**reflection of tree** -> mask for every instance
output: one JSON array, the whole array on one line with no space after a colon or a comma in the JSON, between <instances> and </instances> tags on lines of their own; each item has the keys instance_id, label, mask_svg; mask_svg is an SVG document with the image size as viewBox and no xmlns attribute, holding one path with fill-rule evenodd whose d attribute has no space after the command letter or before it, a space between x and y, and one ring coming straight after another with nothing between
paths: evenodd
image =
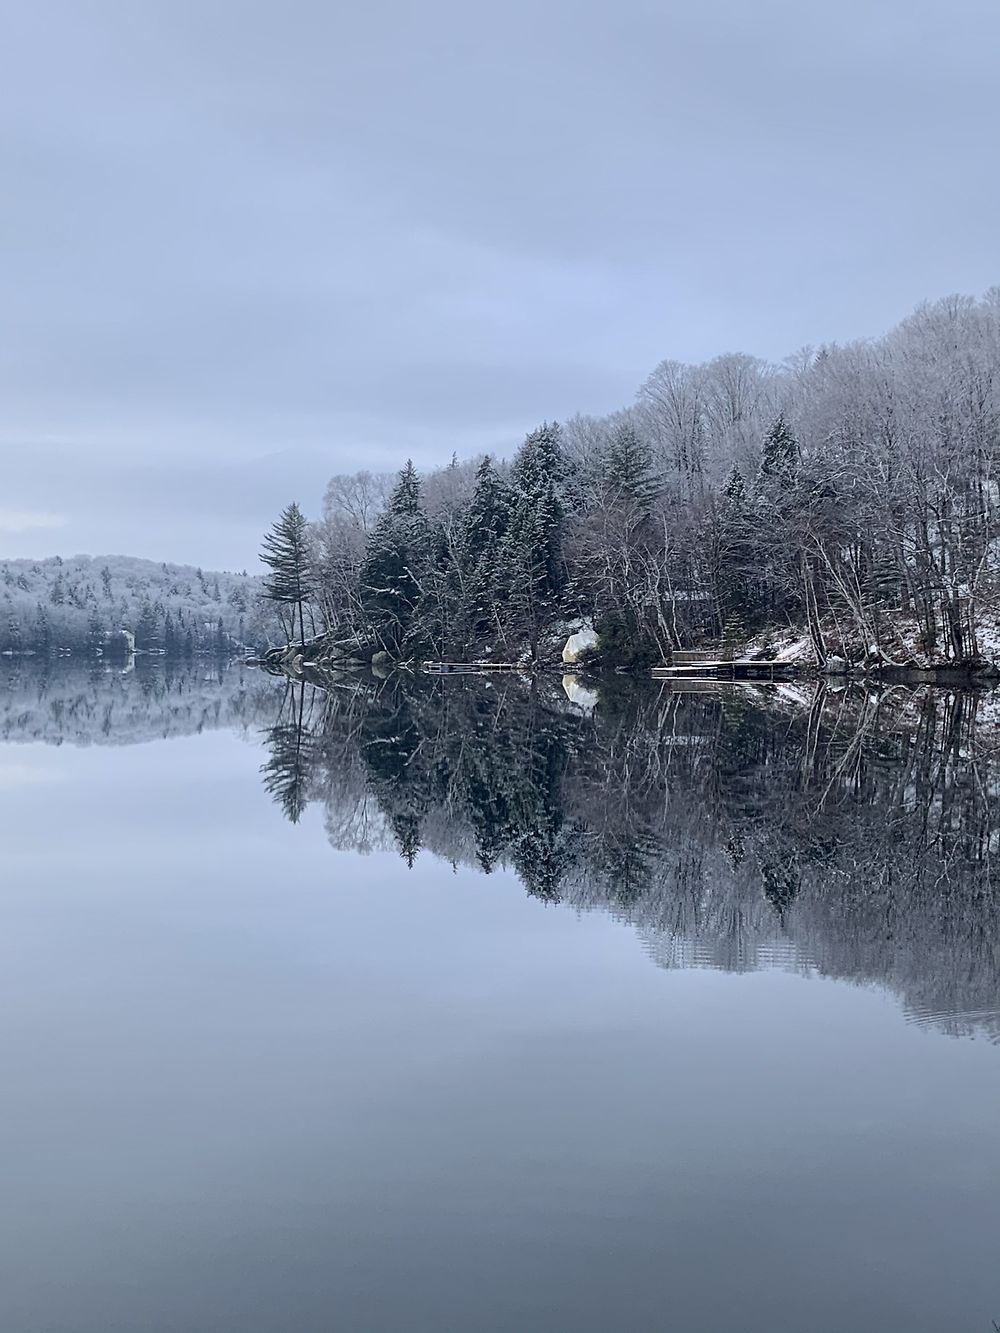
<instances>
[{"instance_id":1,"label":"reflection of tree","mask_svg":"<svg viewBox=\"0 0 1000 1333\"><path fill-rule=\"evenodd\" d=\"M793 860L787 855L759 861L760 871L764 895L772 905L780 921L784 922L786 913L798 895L801 881L801 877Z\"/></svg>"},{"instance_id":2,"label":"reflection of tree","mask_svg":"<svg viewBox=\"0 0 1000 1333\"><path fill-rule=\"evenodd\" d=\"M990 1014L1000 1008L1000 896L994 863L1000 844L990 813L1000 762L977 754L976 703L971 697L912 694L898 702L857 693L817 697L811 710L784 705L779 694L677 694L649 686L606 690L591 717L571 708L553 681L393 678L383 681L344 680L325 693L304 738L281 735L284 781L274 780L298 815L305 799L323 800L330 837L340 846L393 846L411 865L421 846L452 864L507 865L538 898L614 911L641 928L655 957L677 961L691 956L740 969L780 957L839 976L881 980L904 994L916 1015Z\"/></svg>"},{"instance_id":3,"label":"reflection of tree","mask_svg":"<svg viewBox=\"0 0 1000 1333\"><path fill-rule=\"evenodd\" d=\"M298 823L309 799L309 785L312 763L310 751L312 738L306 727L305 707L307 686L303 683L296 686L288 685L277 722L263 734L270 755L261 770L265 787L292 823Z\"/></svg>"}]
</instances>

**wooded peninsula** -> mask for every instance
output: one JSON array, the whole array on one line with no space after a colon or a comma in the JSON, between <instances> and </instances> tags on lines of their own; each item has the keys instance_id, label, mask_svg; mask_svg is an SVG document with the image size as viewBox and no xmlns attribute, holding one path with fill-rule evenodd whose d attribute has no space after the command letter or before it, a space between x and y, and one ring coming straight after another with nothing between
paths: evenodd
<instances>
[{"instance_id":1,"label":"wooded peninsula","mask_svg":"<svg viewBox=\"0 0 1000 1333\"><path fill-rule=\"evenodd\" d=\"M804 349L780 365L733 353L693 367L666 360L645 381L631 406L604 418L578 417L532 430L509 462L487 456L418 474L411 462L394 478L364 472L332 478L319 523L309 526L296 505L289 506L266 540L267 592L284 610L288 636L307 660L363 659L540 662L564 644L567 631L587 626L592 661L619 668L669 662L674 651L708 643L766 654L783 650L824 668L831 660L987 666L1000 646L1000 494L997 471L1000 442L1000 287L977 299L955 296L921 307L884 338Z\"/></svg>"}]
</instances>

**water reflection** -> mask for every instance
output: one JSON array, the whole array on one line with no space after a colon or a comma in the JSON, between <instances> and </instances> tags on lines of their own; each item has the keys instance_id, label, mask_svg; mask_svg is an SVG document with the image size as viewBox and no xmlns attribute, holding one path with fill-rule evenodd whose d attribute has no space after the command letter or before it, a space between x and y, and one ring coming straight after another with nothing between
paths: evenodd
<instances>
[{"instance_id":1,"label":"water reflection","mask_svg":"<svg viewBox=\"0 0 1000 1333\"><path fill-rule=\"evenodd\" d=\"M306 802L321 802L331 844L358 852L393 846L410 866L422 849L452 864L513 868L529 894L548 901L609 911L635 924L651 957L662 966L711 966L734 970L782 966L888 987L899 995L908 1016L954 1033L1000 1037L1000 914L993 807L1000 775L992 737L994 701L971 694L744 690L681 693L654 686L601 687L598 699L553 680L392 678L383 681L351 677L322 690L288 685L279 720L269 731L265 782L288 817L298 821Z\"/></svg>"},{"instance_id":2,"label":"water reflection","mask_svg":"<svg viewBox=\"0 0 1000 1333\"><path fill-rule=\"evenodd\" d=\"M811 693L768 689L686 692L628 681L594 688L569 679L344 677L321 689L230 666L140 662L132 673L55 663L43 670L28 663L0 668L0 740L80 745L137 743L227 727L264 742L263 782L284 815L296 824L310 804L320 805L332 846L361 853L392 848L411 867L421 853L486 872L508 867L538 900L609 912L633 925L651 959L665 967L708 966L739 972L779 966L891 988L910 1019L958 1035L1000 1036L1000 834L994 816L1000 769L994 697L925 691Z\"/></svg>"},{"instance_id":3,"label":"water reflection","mask_svg":"<svg viewBox=\"0 0 1000 1333\"><path fill-rule=\"evenodd\" d=\"M209 660L169 663L159 658L137 659L127 667L96 663L85 666L66 659L46 663L13 659L0 664L0 742L34 742L60 745L135 744L222 728L257 730L275 713L274 684L242 666Z\"/></svg>"}]
</instances>

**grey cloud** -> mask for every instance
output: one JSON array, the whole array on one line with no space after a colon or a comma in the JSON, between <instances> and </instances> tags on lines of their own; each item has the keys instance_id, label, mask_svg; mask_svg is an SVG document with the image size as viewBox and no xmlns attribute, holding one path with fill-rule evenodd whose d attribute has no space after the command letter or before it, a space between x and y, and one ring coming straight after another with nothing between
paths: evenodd
<instances>
[{"instance_id":1,"label":"grey cloud","mask_svg":"<svg viewBox=\"0 0 1000 1333\"><path fill-rule=\"evenodd\" d=\"M540 418L616 408L663 356L695 360L737 348L777 359L804 343L880 332L922 298L996 283L995 61L1000 13L991 1L859 0L822 8L784 0L637 0L485 6L442 0L420 6L397 0L347 6L300 0L281 6L251 0L38 0L5 16L6 77L0 93L0 168L5 187L0 222L0 455L5 509L60 509L45 479L44 440L70 438L60 464L70 500L61 540L121 547L135 537L178 559L209 555L164 547L188 538L169 477L217 503L219 465L232 485L213 544L231 565L247 563L254 524L319 471L417 456L424 462L512 442ZM279 449L292 471L268 496L254 460ZM255 479L241 488L239 458Z\"/></svg>"}]
</instances>

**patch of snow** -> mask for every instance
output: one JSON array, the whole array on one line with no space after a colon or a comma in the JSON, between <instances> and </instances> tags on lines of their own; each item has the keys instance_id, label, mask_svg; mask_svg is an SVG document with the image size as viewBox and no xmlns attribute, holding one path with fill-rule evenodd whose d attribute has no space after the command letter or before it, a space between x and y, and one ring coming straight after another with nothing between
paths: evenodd
<instances>
[{"instance_id":1,"label":"patch of snow","mask_svg":"<svg viewBox=\"0 0 1000 1333\"><path fill-rule=\"evenodd\" d=\"M811 661L814 655L810 638L806 635L779 643L774 660L788 663Z\"/></svg>"}]
</instances>

